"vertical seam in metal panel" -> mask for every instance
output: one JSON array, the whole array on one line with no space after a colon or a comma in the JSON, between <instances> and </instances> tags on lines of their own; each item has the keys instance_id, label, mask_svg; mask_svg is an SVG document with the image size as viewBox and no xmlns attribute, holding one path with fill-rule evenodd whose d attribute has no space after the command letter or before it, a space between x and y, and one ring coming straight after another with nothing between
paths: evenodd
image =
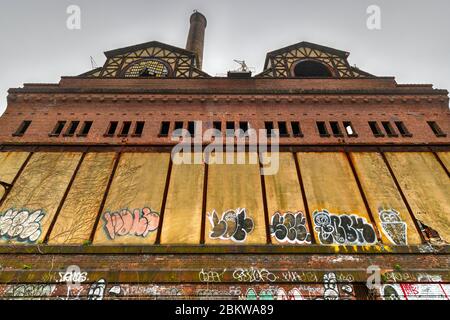
<instances>
[{"instance_id":1,"label":"vertical seam in metal panel","mask_svg":"<svg viewBox=\"0 0 450 320\"><path fill-rule=\"evenodd\" d=\"M209 168L208 163L204 162L204 174L203 189L202 210L201 225L200 244L204 245L205 241L205 239L206 229L205 231L206 225L206 215L207 195L208 175L208 170Z\"/></svg>"},{"instance_id":2,"label":"vertical seam in metal panel","mask_svg":"<svg viewBox=\"0 0 450 320\"><path fill-rule=\"evenodd\" d=\"M259 170L261 186L263 205L265 226L266 232L266 241L267 245L272 243L271 238L269 220L269 216L267 203L267 199L266 192L264 175L262 173L263 168L261 159L260 158L260 154L258 153Z\"/></svg>"},{"instance_id":3,"label":"vertical seam in metal panel","mask_svg":"<svg viewBox=\"0 0 450 320\"><path fill-rule=\"evenodd\" d=\"M427 242L421 230L417 220L407 200L406 196L405 196L401 187L384 153L380 149L379 153L380 153L385 164L395 184L408 211L412 219L421 239L423 243Z\"/></svg>"},{"instance_id":4,"label":"vertical seam in metal panel","mask_svg":"<svg viewBox=\"0 0 450 320\"><path fill-rule=\"evenodd\" d=\"M155 244L160 244L161 234L163 225L164 213L166 205L169 188L170 184L170 180L171 176L173 163L172 164L172 159L170 158L168 166L168 169L166 177L166 182L161 206L159 224L155 241Z\"/></svg>"},{"instance_id":5,"label":"vertical seam in metal panel","mask_svg":"<svg viewBox=\"0 0 450 320\"><path fill-rule=\"evenodd\" d=\"M86 155L86 152L83 152L73 173L64 193L63 197L62 197L55 213L44 238L43 242L45 245L48 241L57 219L62 208L69 193L77 174L81 166Z\"/></svg>"},{"instance_id":6,"label":"vertical seam in metal panel","mask_svg":"<svg viewBox=\"0 0 450 320\"><path fill-rule=\"evenodd\" d=\"M351 168L354 178L356 182L365 206L371 222L373 226L377 233L377 237L379 242L382 242L381 232L379 230L378 225L377 225L365 194L358 176L349 152L345 151L346 156L349 164Z\"/></svg>"},{"instance_id":7,"label":"vertical seam in metal panel","mask_svg":"<svg viewBox=\"0 0 450 320\"><path fill-rule=\"evenodd\" d=\"M313 244L317 243L315 236L314 230L312 224L312 219L311 217L307 199L302 176L301 172L298 158L297 153L296 154L295 152L291 154L293 155L297 173L297 175L301 191L301 193L305 209L305 217L308 223L309 230L311 237L311 244Z\"/></svg>"},{"instance_id":8,"label":"vertical seam in metal panel","mask_svg":"<svg viewBox=\"0 0 450 320\"><path fill-rule=\"evenodd\" d=\"M18 171L15 176L8 189L5 189L5 193L3 196L0 201L0 206L4 204L3 203L6 199L18 179L29 162L34 152L30 152L26 159L23 163Z\"/></svg>"},{"instance_id":9,"label":"vertical seam in metal panel","mask_svg":"<svg viewBox=\"0 0 450 320\"><path fill-rule=\"evenodd\" d=\"M116 153L115 160L106 188L104 192L103 196L98 212L97 216L94 223L93 228L90 235L89 240L92 243L94 239L97 228L100 221L106 200L108 194L118 166L122 154L121 150L120 152Z\"/></svg>"},{"instance_id":10,"label":"vertical seam in metal panel","mask_svg":"<svg viewBox=\"0 0 450 320\"><path fill-rule=\"evenodd\" d=\"M438 154L431 149L432 154L434 155L436 159L440 164L446 173L449 178L450 176L449 172L447 168L440 157L439 156Z\"/></svg>"}]
</instances>

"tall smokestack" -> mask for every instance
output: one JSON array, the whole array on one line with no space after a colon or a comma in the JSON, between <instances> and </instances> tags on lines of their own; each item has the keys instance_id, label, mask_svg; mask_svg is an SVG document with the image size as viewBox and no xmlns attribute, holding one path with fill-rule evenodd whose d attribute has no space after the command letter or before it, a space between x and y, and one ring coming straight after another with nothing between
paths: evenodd
<instances>
[{"instance_id":1,"label":"tall smokestack","mask_svg":"<svg viewBox=\"0 0 450 320\"><path fill-rule=\"evenodd\" d=\"M204 15L196 11L190 16L190 27L186 45L186 49L193 52L197 54L199 63L198 68L201 69L202 65L203 54L204 42L205 29L207 24L207 21Z\"/></svg>"}]
</instances>

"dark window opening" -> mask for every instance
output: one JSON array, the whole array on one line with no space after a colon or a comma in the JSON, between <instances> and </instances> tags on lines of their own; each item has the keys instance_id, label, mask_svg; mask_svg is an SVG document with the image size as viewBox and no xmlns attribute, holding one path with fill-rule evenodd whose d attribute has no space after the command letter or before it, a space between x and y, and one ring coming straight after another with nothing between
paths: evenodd
<instances>
[{"instance_id":1,"label":"dark window opening","mask_svg":"<svg viewBox=\"0 0 450 320\"><path fill-rule=\"evenodd\" d=\"M169 132L170 126L170 122L166 121L162 121L164 122L161 122L161 126L159 136L167 136Z\"/></svg>"},{"instance_id":2,"label":"dark window opening","mask_svg":"<svg viewBox=\"0 0 450 320\"><path fill-rule=\"evenodd\" d=\"M32 121L26 120L22 122L16 131L13 135L14 136L23 136L30 125Z\"/></svg>"},{"instance_id":3,"label":"dark window opening","mask_svg":"<svg viewBox=\"0 0 450 320\"><path fill-rule=\"evenodd\" d=\"M294 136L297 137L302 137L303 135L302 131L301 130L300 123L296 121L297 122L291 122L292 131Z\"/></svg>"},{"instance_id":4,"label":"dark window opening","mask_svg":"<svg viewBox=\"0 0 450 320\"><path fill-rule=\"evenodd\" d=\"M176 121L174 126L174 130L182 129L183 127L183 122L179 121Z\"/></svg>"},{"instance_id":5,"label":"dark window opening","mask_svg":"<svg viewBox=\"0 0 450 320\"><path fill-rule=\"evenodd\" d=\"M89 132L92 126L93 121L85 121L83 124L83 125L78 135L79 136L84 136L88 135Z\"/></svg>"},{"instance_id":6,"label":"dark window opening","mask_svg":"<svg viewBox=\"0 0 450 320\"><path fill-rule=\"evenodd\" d=\"M384 136L384 135L381 130L376 121L369 121L369 125L374 136L376 137L380 137Z\"/></svg>"},{"instance_id":7,"label":"dark window opening","mask_svg":"<svg viewBox=\"0 0 450 320\"><path fill-rule=\"evenodd\" d=\"M118 122L116 121L111 121L108 128L106 133L105 136L109 136L110 137L114 135L116 131L118 126Z\"/></svg>"},{"instance_id":8,"label":"dark window opening","mask_svg":"<svg viewBox=\"0 0 450 320\"><path fill-rule=\"evenodd\" d=\"M78 129L79 121L71 121L68 128L65 133L64 136L72 136L75 134L77 127Z\"/></svg>"},{"instance_id":9,"label":"dark window opening","mask_svg":"<svg viewBox=\"0 0 450 320\"><path fill-rule=\"evenodd\" d=\"M340 127L338 122L336 121L331 121L330 124L333 135L339 137L343 136L343 134Z\"/></svg>"},{"instance_id":10,"label":"dark window opening","mask_svg":"<svg viewBox=\"0 0 450 320\"><path fill-rule=\"evenodd\" d=\"M214 121L213 124L213 128L219 131L223 130L222 129L222 123L219 121Z\"/></svg>"},{"instance_id":11,"label":"dark window opening","mask_svg":"<svg viewBox=\"0 0 450 320\"><path fill-rule=\"evenodd\" d=\"M286 122L282 121L283 122L278 122L278 126L279 132L281 137L285 137L289 136L288 130L287 127Z\"/></svg>"},{"instance_id":12,"label":"dark window opening","mask_svg":"<svg viewBox=\"0 0 450 320\"><path fill-rule=\"evenodd\" d=\"M435 135L438 137L445 137L447 136L441 129L438 124L434 121L429 121L427 122L430 127Z\"/></svg>"},{"instance_id":13,"label":"dark window opening","mask_svg":"<svg viewBox=\"0 0 450 320\"><path fill-rule=\"evenodd\" d=\"M265 122L265 128L267 132L267 136L272 136L274 133L274 126L273 122Z\"/></svg>"},{"instance_id":14,"label":"dark window opening","mask_svg":"<svg viewBox=\"0 0 450 320\"><path fill-rule=\"evenodd\" d=\"M228 136L232 136L234 135L235 127L235 123L232 121L227 121L226 124L226 135Z\"/></svg>"},{"instance_id":15,"label":"dark window opening","mask_svg":"<svg viewBox=\"0 0 450 320\"><path fill-rule=\"evenodd\" d=\"M195 122L191 121L189 121L188 124L188 130L189 134L193 137L195 134Z\"/></svg>"},{"instance_id":16,"label":"dark window opening","mask_svg":"<svg viewBox=\"0 0 450 320\"><path fill-rule=\"evenodd\" d=\"M245 132L248 131L249 126L248 123L249 122L239 122L239 129L240 129Z\"/></svg>"},{"instance_id":17,"label":"dark window opening","mask_svg":"<svg viewBox=\"0 0 450 320\"><path fill-rule=\"evenodd\" d=\"M352 137L357 137L358 135L351 122L349 121L345 121L344 120L343 125L347 134L347 136Z\"/></svg>"},{"instance_id":18,"label":"dark window opening","mask_svg":"<svg viewBox=\"0 0 450 320\"><path fill-rule=\"evenodd\" d=\"M385 121L384 121L383 120L382 125L385 130L387 135L392 137L399 136L395 133L394 129L390 123L391 122Z\"/></svg>"},{"instance_id":19,"label":"dark window opening","mask_svg":"<svg viewBox=\"0 0 450 320\"><path fill-rule=\"evenodd\" d=\"M330 71L327 66L320 62L308 60L304 61L302 61L296 64L294 69L294 73L295 77L303 78L316 77L321 77L328 78L332 77L332 73Z\"/></svg>"},{"instance_id":20,"label":"dark window opening","mask_svg":"<svg viewBox=\"0 0 450 320\"><path fill-rule=\"evenodd\" d=\"M412 135L409 131L405 125L402 121L396 121L395 124L398 130L402 136L407 137L411 137Z\"/></svg>"},{"instance_id":21,"label":"dark window opening","mask_svg":"<svg viewBox=\"0 0 450 320\"><path fill-rule=\"evenodd\" d=\"M59 136L61 133L66 123L66 121L58 121L55 127L50 135L53 136Z\"/></svg>"},{"instance_id":22,"label":"dark window opening","mask_svg":"<svg viewBox=\"0 0 450 320\"><path fill-rule=\"evenodd\" d=\"M316 121L317 128L321 137L328 137L331 135L328 132L325 122L321 121L317 122Z\"/></svg>"},{"instance_id":23,"label":"dark window opening","mask_svg":"<svg viewBox=\"0 0 450 320\"><path fill-rule=\"evenodd\" d=\"M140 137L142 135L145 123L144 121L137 121L135 126L133 136L135 136Z\"/></svg>"},{"instance_id":24,"label":"dark window opening","mask_svg":"<svg viewBox=\"0 0 450 320\"><path fill-rule=\"evenodd\" d=\"M121 130L119 135L117 136L127 136L129 133L131 126L132 123L130 121L127 121L123 122Z\"/></svg>"}]
</instances>

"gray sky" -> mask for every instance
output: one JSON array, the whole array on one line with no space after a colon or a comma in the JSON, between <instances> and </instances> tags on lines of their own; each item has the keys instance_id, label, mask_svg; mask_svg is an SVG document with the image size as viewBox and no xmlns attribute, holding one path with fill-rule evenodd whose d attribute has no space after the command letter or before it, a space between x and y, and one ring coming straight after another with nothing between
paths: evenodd
<instances>
[{"instance_id":1,"label":"gray sky","mask_svg":"<svg viewBox=\"0 0 450 320\"><path fill-rule=\"evenodd\" d=\"M7 89L20 86L26 82L55 83L64 75L77 75L91 69L90 56L101 66L104 62L104 51L155 40L181 47L185 47L190 15L195 8L203 13L208 21L206 33L203 69L211 75L223 74L237 66L232 59L244 59L258 74L262 69L266 53L303 40L351 52L349 62L370 73L381 76L396 76L398 83L432 83L437 88L450 89L450 1L446 0L323 0L319 1L287 0L166 0L162 1L144 0L41 0L37 1L9 0L0 0L0 68L0 114L5 110ZM66 26L67 15L66 10L71 3L81 7L81 30L69 30ZM366 26L367 15L366 10L371 3L381 7L381 30L369 30Z\"/></svg>"}]
</instances>

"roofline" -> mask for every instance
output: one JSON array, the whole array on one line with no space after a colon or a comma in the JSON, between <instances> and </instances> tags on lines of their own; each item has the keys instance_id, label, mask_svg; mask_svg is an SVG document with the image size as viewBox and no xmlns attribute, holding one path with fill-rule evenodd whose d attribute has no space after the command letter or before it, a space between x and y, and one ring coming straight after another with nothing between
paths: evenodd
<instances>
[{"instance_id":1,"label":"roofline","mask_svg":"<svg viewBox=\"0 0 450 320\"><path fill-rule=\"evenodd\" d=\"M109 58L120 54L138 50L144 48L157 45L158 46L164 47L170 50L175 51L191 56L197 56L194 52L181 48L170 45L157 41L149 41L151 42L147 42L135 45L120 48L112 50L106 51L104 53L107 58Z\"/></svg>"}]
</instances>

